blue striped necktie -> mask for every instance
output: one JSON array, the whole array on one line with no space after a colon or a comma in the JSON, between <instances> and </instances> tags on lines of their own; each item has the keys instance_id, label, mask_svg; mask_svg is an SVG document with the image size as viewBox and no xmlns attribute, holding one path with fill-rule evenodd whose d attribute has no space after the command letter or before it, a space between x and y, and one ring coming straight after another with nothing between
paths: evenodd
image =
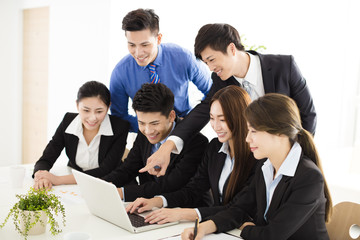
<instances>
[{"instance_id":1,"label":"blue striped necktie","mask_svg":"<svg viewBox=\"0 0 360 240\"><path fill-rule=\"evenodd\" d=\"M148 65L150 72L150 79L151 83L155 83L156 84L160 82L160 79L156 71L156 65L152 64L150 64Z\"/></svg>"}]
</instances>

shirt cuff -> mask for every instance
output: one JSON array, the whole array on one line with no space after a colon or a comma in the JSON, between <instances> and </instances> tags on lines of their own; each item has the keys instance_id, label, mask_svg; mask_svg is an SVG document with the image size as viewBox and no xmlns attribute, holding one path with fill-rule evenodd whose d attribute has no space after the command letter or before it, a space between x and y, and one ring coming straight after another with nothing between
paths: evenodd
<instances>
[{"instance_id":1,"label":"shirt cuff","mask_svg":"<svg viewBox=\"0 0 360 240\"><path fill-rule=\"evenodd\" d=\"M201 214L199 210L197 209L199 208L195 208L195 210L198 216L199 220L200 223L202 220Z\"/></svg>"},{"instance_id":2,"label":"shirt cuff","mask_svg":"<svg viewBox=\"0 0 360 240\"><path fill-rule=\"evenodd\" d=\"M176 149L171 151L173 152L171 153L178 154L182 151L184 143L184 142L180 137L171 135L168 139L169 140L173 141L176 147Z\"/></svg>"},{"instance_id":3,"label":"shirt cuff","mask_svg":"<svg viewBox=\"0 0 360 240\"><path fill-rule=\"evenodd\" d=\"M157 195L153 197L160 197L161 198L163 202L163 206L161 207L165 207L164 208L168 206L168 205L167 201L165 197L161 195Z\"/></svg>"}]
</instances>

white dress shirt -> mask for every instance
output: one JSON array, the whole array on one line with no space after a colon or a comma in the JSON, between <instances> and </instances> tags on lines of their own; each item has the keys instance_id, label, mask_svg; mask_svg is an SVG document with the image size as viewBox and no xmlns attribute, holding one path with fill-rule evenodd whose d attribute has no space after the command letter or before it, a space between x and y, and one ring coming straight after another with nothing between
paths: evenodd
<instances>
[{"instance_id":1,"label":"white dress shirt","mask_svg":"<svg viewBox=\"0 0 360 240\"><path fill-rule=\"evenodd\" d=\"M292 147L286 158L283 163L282 163L274 178L274 168L269 159L265 161L262 167L262 170L266 187L266 196L267 204L266 209L264 214L264 218L266 221L266 214L270 205L274 192L283 175L293 177L297 168L301 155L302 149L299 143L295 142Z\"/></svg>"},{"instance_id":2,"label":"white dress shirt","mask_svg":"<svg viewBox=\"0 0 360 240\"><path fill-rule=\"evenodd\" d=\"M244 81L248 81L250 85L254 92L255 93L250 96L252 101L264 95L265 95L263 80L261 66L260 60L258 56L253 54L247 53L248 54L250 58L250 62L248 70L244 78L239 78L234 76L234 77L239 83L242 87Z\"/></svg>"},{"instance_id":3,"label":"white dress shirt","mask_svg":"<svg viewBox=\"0 0 360 240\"><path fill-rule=\"evenodd\" d=\"M77 115L67 128L65 132L77 136L79 139L75 160L76 164L84 171L94 169L99 167L98 156L99 152L99 148L101 135L108 136L113 136L113 133L111 125L109 116L107 114L100 126L99 130L96 136L92 140L89 145L87 143L84 137L83 132L83 127L80 115Z\"/></svg>"}]
</instances>

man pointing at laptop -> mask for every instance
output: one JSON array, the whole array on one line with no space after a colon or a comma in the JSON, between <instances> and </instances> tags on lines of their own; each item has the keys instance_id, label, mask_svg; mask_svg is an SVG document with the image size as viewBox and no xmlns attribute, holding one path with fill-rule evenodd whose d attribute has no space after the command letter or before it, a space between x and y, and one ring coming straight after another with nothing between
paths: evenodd
<instances>
[{"instance_id":1,"label":"man pointing at laptop","mask_svg":"<svg viewBox=\"0 0 360 240\"><path fill-rule=\"evenodd\" d=\"M133 201L139 197L151 198L156 195L177 190L186 185L186 184L195 173L200 162L208 142L207 138L200 133L196 134L188 141L184 145L182 151L178 154L171 154L171 162L164 176L160 177L153 176L148 173L139 173L138 171L146 165L147 159L150 155L157 151L161 144L166 141L171 132L177 124L181 124L174 111L174 96L170 89L163 84L159 83L157 84L143 84L140 90L135 94L132 105L136 113L139 127L139 132L133 146L124 162L118 166L116 170L111 174L106 176L105 180L114 184L118 187L119 194L124 201ZM139 184L130 184L137 176L139 180ZM201 205L204 203L197 203Z\"/></svg>"}]
</instances>

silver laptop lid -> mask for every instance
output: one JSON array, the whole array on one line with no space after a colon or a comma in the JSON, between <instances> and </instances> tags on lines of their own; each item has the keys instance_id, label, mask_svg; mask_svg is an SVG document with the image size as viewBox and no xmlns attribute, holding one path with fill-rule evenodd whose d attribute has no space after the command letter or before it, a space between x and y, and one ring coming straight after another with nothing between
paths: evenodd
<instances>
[{"instance_id":1,"label":"silver laptop lid","mask_svg":"<svg viewBox=\"0 0 360 240\"><path fill-rule=\"evenodd\" d=\"M115 185L98 178L89 175L78 171L73 169L72 171L79 187L82 195L89 209L92 214L101 218L107 221L131 232L136 233L155 229L160 228L179 223L180 222L172 222L164 224L153 224L137 228L132 225L128 215L125 208L124 202L122 201ZM144 216L150 212L143 214L139 214Z\"/></svg>"},{"instance_id":2,"label":"silver laptop lid","mask_svg":"<svg viewBox=\"0 0 360 240\"><path fill-rule=\"evenodd\" d=\"M72 170L75 178L80 188L81 193L91 213L105 220L123 228L131 232L135 232L135 231L128 217L124 204L119 195L116 186L110 183L105 181L80 172L75 170Z\"/></svg>"}]
</instances>

